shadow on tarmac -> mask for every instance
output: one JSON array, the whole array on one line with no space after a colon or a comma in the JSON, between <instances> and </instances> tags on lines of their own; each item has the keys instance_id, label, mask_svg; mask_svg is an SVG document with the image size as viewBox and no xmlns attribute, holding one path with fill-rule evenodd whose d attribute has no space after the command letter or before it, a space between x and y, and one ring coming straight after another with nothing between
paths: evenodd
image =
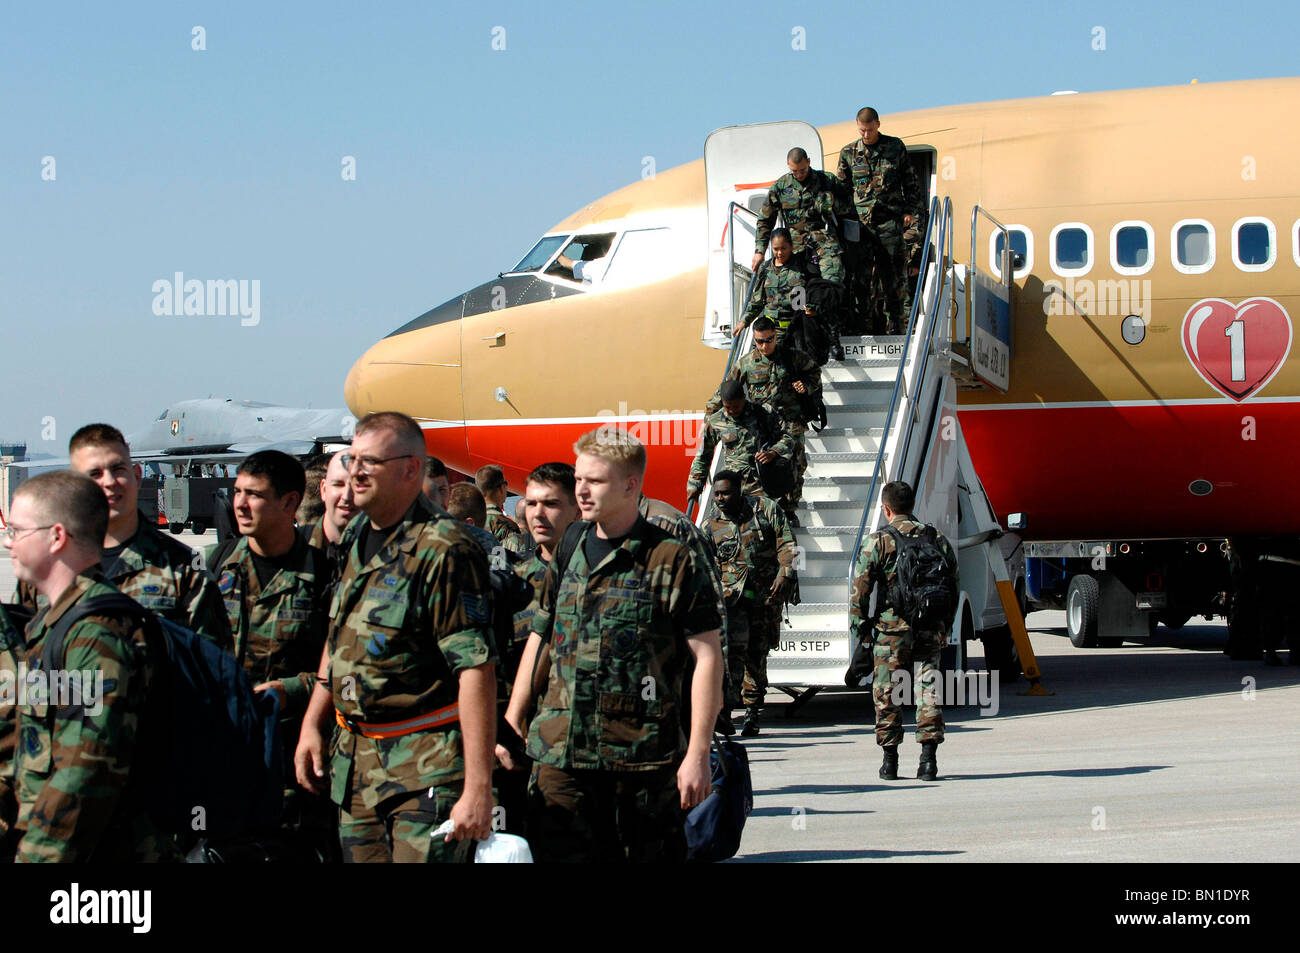
<instances>
[{"instance_id":1,"label":"shadow on tarmac","mask_svg":"<svg viewBox=\"0 0 1300 953\"><path fill-rule=\"evenodd\" d=\"M846 850L782 850L750 854L730 859L727 863L764 862L838 861L959 855L966 852L957 850L888 850L854 849Z\"/></svg>"},{"instance_id":2,"label":"shadow on tarmac","mask_svg":"<svg viewBox=\"0 0 1300 953\"><path fill-rule=\"evenodd\" d=\"M997 773L991 774L942 774L942 780L980 780L1039 777L1085 778L1090 777L1112 777L1143 774L1155 771L1170 769L1173 765L1151 765L1149 766L1129 766L1113 768L1075 769Z\"/></svg>"},{"instance_id":3,"label":"shadow on tarmac","mask_svg":"<svg viewBox=\"0 0 1300 953\"><path fill-rule=\"evenodd\" d=\"M1032 626L1043 685L1055 694L1048 696L1021 696L1028 684L1023 678L998 685L996 715L982 716L978 705L944 706L945 724L956 730L988 730L1001 718L1104 707L1144 704L1190 698L1237 698L1246 686L1261 691L1300 683L1300 666L1269 667L1261 661L1233 661L1221 654L1228 635L1224 625L1192 624L1174 634L1161 626L1154 639L1127 643L1121 648L1076 649L1062 627ZM781 727L815 726L815 732L800 732L795 738L842 736L844 731L859 728L869 731L874 722L874 709L869 691L825 688L789 718L784 716L791 702L771 694L766 705L768 740L779 739ZM970 667L985 680L981 643L973 642ZM915 707L905 706L904 723L910 736L915 723ZM1052 644L1060 639L1060 650ZM771 753L780 745L766 749Z\"/></svg>"}]
</instances>

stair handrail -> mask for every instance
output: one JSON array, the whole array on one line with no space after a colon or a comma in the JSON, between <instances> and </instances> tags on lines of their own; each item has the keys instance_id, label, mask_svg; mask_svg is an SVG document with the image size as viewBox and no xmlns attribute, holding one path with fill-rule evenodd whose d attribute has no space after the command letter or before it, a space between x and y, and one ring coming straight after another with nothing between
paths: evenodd
<instances>
[{"instance_id":1,"label":"stair handrail","mask_svg":"<svg viewBox=\"0 0 1300 953\"><path fill-rule=\"evenodd\" d=\"M850 602L852 596L853 572L866 528L868 518L879 495L879 490L891 425L897 412L918 316L920 310L926 276L931 264L932 248L944 251L945 240L951 249L951 240L948 235L952 211L951 199L945 198L942 206L936 196L931 202L927 229L922 248L922 256L908 324L908 332L888 411L885 418L880 448L864 505L855 542L849 552L848 585ZM923 360L928 356L945 280L942 267L939 272L939 284L927 318ZM938 228L937 241L932 245L930 240ZM913 422L909 420L906 424L909 436Z\"/></svg>"}]
</instances>

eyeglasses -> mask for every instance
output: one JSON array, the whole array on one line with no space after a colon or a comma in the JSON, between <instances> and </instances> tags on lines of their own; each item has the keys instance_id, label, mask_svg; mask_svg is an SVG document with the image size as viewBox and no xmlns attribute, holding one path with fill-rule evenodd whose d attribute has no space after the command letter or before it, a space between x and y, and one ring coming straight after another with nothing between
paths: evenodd
<instances>
[{"instance_id":1,"label":"eyeglasses","mask_svg":"<svg viewBox=\"0 0 1300 953\"><path fill-rule=\"evenodd\" d=\"M3 533L6 538L11 542L15 542L20 536L33 532L49 528L56 524L49 524L41 526L23 528L10 525L4 528Z\"/></svg>"},{"instance_id":2,"label":"eyeglasses","mask_svg":"<svg viewBox=\"0 0 1300 953\"><path fill-rule=\"evenodd\" d=\"M375 468L385 463L400 459L413 458L413 454L398 455L387 458L377 458L369 456L357 457L351 454L346 453L340 456L340 462L346 470L351 471L354 464L359 464L358 473L362 475L367 475Z\"/></svg>"},{"instance_id":3,"label":"eyeglasses","mask_svg":"<svg viewBox=\"0 0 1300 953\"><path fill-rule=\"evenodd\" d=\"M760 338L755 337L753 340L756 345L763 345L775 342L775 337L774 337Z\"/></svg>"}]
</instances>

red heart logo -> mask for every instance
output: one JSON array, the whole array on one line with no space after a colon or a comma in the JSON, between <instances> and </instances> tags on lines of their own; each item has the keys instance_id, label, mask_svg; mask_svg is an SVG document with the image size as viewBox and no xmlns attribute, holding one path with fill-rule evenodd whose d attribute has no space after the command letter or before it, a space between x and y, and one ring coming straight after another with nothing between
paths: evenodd
<instances>
[{"instance_id":1,"label":"red heart logo","mask_svg":"<svg viewBox=\"0 0 1300 953\"><path fill-rule=\"evenodd\" d=\"M1292 323L1287 311L1275 300L1268 298L1251 298L1236 306L1224 299L1204 299L1191 306L1183 319L1182 342L1189 361L1205 381L1225 395L1237 401L1242 401L1264 387L1280 369L1289 354L1292 338Z\"/></svg>"}]
</instances>

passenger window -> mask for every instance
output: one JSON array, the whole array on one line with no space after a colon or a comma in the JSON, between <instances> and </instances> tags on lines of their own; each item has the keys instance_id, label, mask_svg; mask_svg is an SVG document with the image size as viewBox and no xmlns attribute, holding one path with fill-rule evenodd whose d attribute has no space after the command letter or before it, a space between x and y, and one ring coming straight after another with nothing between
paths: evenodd
<instances>
[{"instance_id":1,"label":"passenger window","mask_svg":"<svg viewBox=\"0 0 1300 953\"><path fill-rule=\"evenodd\" d=\"M1246 271L1263 271L1271 267L1275 259L1275 241L1272 223L1267 219L1243 219L1234 224L1233 245L1234 262L1239 269Z\"/></svg>"},{"instance_id":2,"label":"passenger window","mask_svg":"<svg viewBox=\"0 0 1300 953\"><path fill-rule=\"evenodd\" d=\"M1082 275L1091 269L1091 255L1092 235L1089 227L1081 223L1065 223L1054 227L1050 237L1052 249L1052 267L1058 274L1072 276Z\"/></svg>"},{"instance_id":3,"label":"passenger window","mask_svg":"<svg viewBox=\"0 0 1300 953\"><path fill-rule=\"evenodd\" d=\"M1022 259L1021 265L1013 270L1013 278L1023 277L1031 271L1033 264L1033 246L1031 233L1024 226L1008 226L1012 252ZM1001 229L994 229L991 235L990 254L990 265L992 272L996 277L1001 278L1001 260L1005 245L1004 234Z\"/></svg>"},{"instance_id":4,"label":"passenger window","mask_svg":"<svg viewBox=\"0 0 1300 953\"><path fill-rule=\"evenodd\" d=\"M1142 274L1151 267L1152 261L1153 232L1150 226L1145 223L1133 222L1122 222L1115 226L1112 235L1112 263L1116 271L1122 274Z\"/></svg>"},{"instance_id":5,"label":"passenger window","mask_svg":"<svg viewBox=\"0 0 1300 953\"><path fill-rule=\"evenodd\" d=\"M1204 273L1214 265L1214 236L1213 229L1209 222L1202 220L1186 220L1175 225L1173 230L1174 262L1177 270L1189 274Z\"/></svg>"}]
</instances>

